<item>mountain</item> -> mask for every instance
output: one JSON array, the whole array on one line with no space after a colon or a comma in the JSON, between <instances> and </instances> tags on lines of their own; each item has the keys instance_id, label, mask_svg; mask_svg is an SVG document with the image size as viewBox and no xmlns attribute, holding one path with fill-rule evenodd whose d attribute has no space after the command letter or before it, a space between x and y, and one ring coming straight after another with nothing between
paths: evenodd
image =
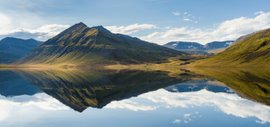
<instances>
[{"instance_id":1,"label":"mountain","mask_svg":"<svg viewBox=\"0 0 270 127\"><path fill-rule=\"evenodd\" d=\"M33 39L31 39L25 40L16 38L8 37L3 39L0 42L0 64L5 64L14 62L20 59L25 56L25 55L29 53L41 43Z\"/></svg>"},{"instance_id":2,"label":"mountain","mask_svg":"<svg viewBox=\"0 0 270 127\"><path fill-rule=\"evenodd\" d=\"M178 41L180 42L170 42L164 45L166 47L179 50L184 50L182 51L187 50L194 50L198 49L202 50L204 47L205 46L201 44L196 42L184 42Z\"/></svg>"},{"instance_id":3,"label":"mountain","mask_svg":"<svg viewBox=\"0 0 270 127\"><path fill-rule=\"evenodd\" d=\"M170 42L164 45L166 47L180 51L181 51L194 54L202 54L217 53L215 52L220 51L230 46L234 41L216 41L210 42L204 45L201 44L197 42L190 42L176 41L174 42Z\"/></svg>"},{"instance_id":4,"label":"mountain","mask_svg":"<svg viewBox=\"0 0 270 127\"><path fill-rule=\"evenodd\" d=\"M65 63L88 64L96 64L121 63L125 64L130 63L138 63L157 62L161 62L166 60L171 57L174 57L180 55L185 55L185 54L174 50L151 43L135 38L125 35L112 33L108 30L101 26L92 27L90 28L83 23L79 23L74 25L52 38L42 44L23 60L24 63L48 63L52 64L57 63Z\"/></svg>"},{"instance_id":5,"label":"mountain","mask_svg":"<svg viewBox=\"0 0 270 127\"><path fill-rule=\"evenodd\" d=\"M192 54L206 54L208 53L204 51L204 45L201 44L196 42L186 42L180 41L176 41L174 42L170 42L164 45L163 46L176 50L181 51Z\"/></svg>"},{"instance_id":6,"label":"mountain","mask_svg":"<svg viewBox=\"0 0 270 127\"><path fill-rule=\"evenodd\" d=\"M268 67L270 62L270 29L266 29L266 30L259 31L242 37L237 40L234 45L233 45L224 51L214 56L207 59L201 60L194 63L191 65L198 66L219 66L240 67L248 66L261 67Z\"/></svg>"},{"instance_id":7,"label":"mountain","mask_svg":"<svg viewBox=\"0 0 270 127\"><path fill-rule=\"evenodd\" d=\"M205 45L204 44L204 49L209 50L217 49L226 48L233 44L234 41L212 41L214 42L210 42Z\"/></svg>"}]
</instances>

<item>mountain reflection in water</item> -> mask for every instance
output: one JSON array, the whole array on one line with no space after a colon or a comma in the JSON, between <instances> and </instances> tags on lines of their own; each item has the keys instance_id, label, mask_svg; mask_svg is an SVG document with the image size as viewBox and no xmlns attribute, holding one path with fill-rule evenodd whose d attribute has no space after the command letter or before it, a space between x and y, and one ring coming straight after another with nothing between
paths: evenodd
<instances>
[{"instance_id":1,"label":"mountain reflection in water","mask_svg":"<svg viewBox=\"0 0 270 127\"><path fill-rule=\"evenodd\" d=\"M196 76L189 74L184 74L177 77L170 77L164 72L154 72L132 71L93 71L87 72L83 71L69 72L47 71L45 72L18 72L21 74L29 81L34 85L47 94L55 98L66 105L77 111L81 112L88 107L92 107L101 108L103 107L112 101L116 100L120 100L128 98L139 95L143 93L155 90L175 84L181 82L192 80L192 78Z\"/></svg>"},{"instance_id":2,"label":"mountain reflection in water","mask_svg":"<svg viewBox=\"0 0 270 127\"><path fill-rule=\"evenodd\" d=\"M0 89L1 99L0 106L6 103L14 103L25 106L35 105L45 110L68 110L67 106L79 112L86 112L87 107L103 108L99 110L118 109L125 109L135 111L153 111L158 112L158 109L164 107L169 108L180 108L189 110L193 107L199 107L212 106L216 107L225 114L229 115L240 118L256 118L253 126L260 124L267 125L270 121L270 107L268 106L270 101L270 75L267 71L245 70L217 70L210 69L206 70L201 70L183 71L177 76L169 76L166 72L156 71L137 71L133 70L113 71L98 70L64 71L7 71L0 71ZM198 112L188 113L181 119L177 118L172 122L173 124L184 123L190 123L194 119ZM199 120L199 115L195 118Z\"/></svg>"}]
</instances>

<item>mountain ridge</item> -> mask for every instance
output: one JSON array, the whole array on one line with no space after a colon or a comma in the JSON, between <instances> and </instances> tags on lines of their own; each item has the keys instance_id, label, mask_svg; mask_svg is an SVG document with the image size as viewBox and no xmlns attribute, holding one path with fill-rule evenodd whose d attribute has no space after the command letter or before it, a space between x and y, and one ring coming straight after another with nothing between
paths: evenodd
<instances>
[{"instance_id":1,"label":"mountain ridge","mask_svg":"<svg viewBox=\"0 0 270 127\"><path fill-rule=\"evenodd\" d=\"M214 53L211 51L217 50L221 50L221 51L226 48L230 46L234 41L213 41L208 43L204 45L198 42L194 42L176 41L172 41L174 42L169 42L164 45L166 47L180 51L187 52L193 54L205 54Z\"/></svg>"},{"instance_id":2,"label":"mountain ridge","mask_svg":"<svg viewBox=\"0 0 270 127\"><path fill-rule=\"evenodd\" d=\"M77 23L54 37L45 42L36 49L35 49L33 53L26 57L21 63L43 63L50 64L68 62L72 62L78 64L86 64L90 63L95 64L120 63L125 64L136 63L159 62L166 61L168 58L187 54L177 51L151 43L141 40L137 38L125 35L119 34L115 34L106 29L102 26L88 27L83 23Z\"/></svg>"},{"instance_id":3,"label":"mountain ridge","mask_svg":"<svg viewBox=\"0 0 270 127\"><path fill-rule=\"evenodd\" d=\"M0 42L0 63L3 64L9 64L18 61L18 60L23 58L25 55L29 53L35 48L39 45L40 45L40 42L36 40L32 39L22 39L11 37L5 37L7 38L3 38Z\"/></svg>"}]
</instances>

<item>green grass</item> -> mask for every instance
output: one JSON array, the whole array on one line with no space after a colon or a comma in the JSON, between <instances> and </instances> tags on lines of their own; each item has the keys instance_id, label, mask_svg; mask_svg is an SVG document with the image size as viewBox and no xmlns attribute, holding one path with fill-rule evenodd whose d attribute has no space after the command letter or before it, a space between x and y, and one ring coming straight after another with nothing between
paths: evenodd
<instances>
[{"instance_id":1,"label":"green grass","mask_svg":"<svg viewBox=\"0 0 270 127\"><path fill-rule=\"evenodd\" d=\"M269 65L270 61L270 29L265 30L255 33L251 34L241 39L233 45L224 51L212 57L202 60L194 62L191 66L214 66L241 67L270 67Z\"/></svg>"}]
</instances>

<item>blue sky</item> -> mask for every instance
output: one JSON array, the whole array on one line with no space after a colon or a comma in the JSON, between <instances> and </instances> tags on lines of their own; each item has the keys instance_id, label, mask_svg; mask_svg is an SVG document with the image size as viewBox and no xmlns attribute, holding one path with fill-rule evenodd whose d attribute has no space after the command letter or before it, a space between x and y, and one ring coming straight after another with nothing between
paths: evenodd
<instances>
[{"instance_id":1,"label":"blue sky","mask_svg":"<svg viewBox=\"0 0 270 127\"><path fill-rule=\"evenodd\" d=\"M202 43L215 40L227 40L235 39L239 36L258 30L267 28L270 23L268 17L270 1L264 0L7 0L0 0L0 19L4 19L2 25L0 22L0 33L1 37L8 36L18 36L18 32L20 32L19 38L24 31L32 34L24 34L23 38L31 37L36 39L45 40L67 27L78 22L83 22L89 26L103 25L112 31L139 37L142 39L162 44L168 41L198 41ZM261 15L265 16L261 20L252 22L260 26L254 29L248 28L250 29L235 33L237 32L228 33L222 37L210 37L217 28L227 21L232 21L241 18L246 18L245 23L249 20L254 20ZM176 31L170 31L177 34L168 37L164 35L163 39L151 36L155 33L162 34L166 34L170 30L174 30ZM197 32L206 33L210 31L210 33L201 36L209 36L209 38L202 38L190 37L200 33ZM131 25L134 30L136 26L136 32L127 32L118 29L124 29ZM51 33L45 37L36 37L38 32ZM51 31L47 29L40 32L38 29L43 26L54 30ZM53 28L47 25L53 25L60 28ZM245 24L250 26L250 23ZM265 20L264 23L260 21ZM189 35L195 33L194 35Z\"/></svg>"}]
</instances>

